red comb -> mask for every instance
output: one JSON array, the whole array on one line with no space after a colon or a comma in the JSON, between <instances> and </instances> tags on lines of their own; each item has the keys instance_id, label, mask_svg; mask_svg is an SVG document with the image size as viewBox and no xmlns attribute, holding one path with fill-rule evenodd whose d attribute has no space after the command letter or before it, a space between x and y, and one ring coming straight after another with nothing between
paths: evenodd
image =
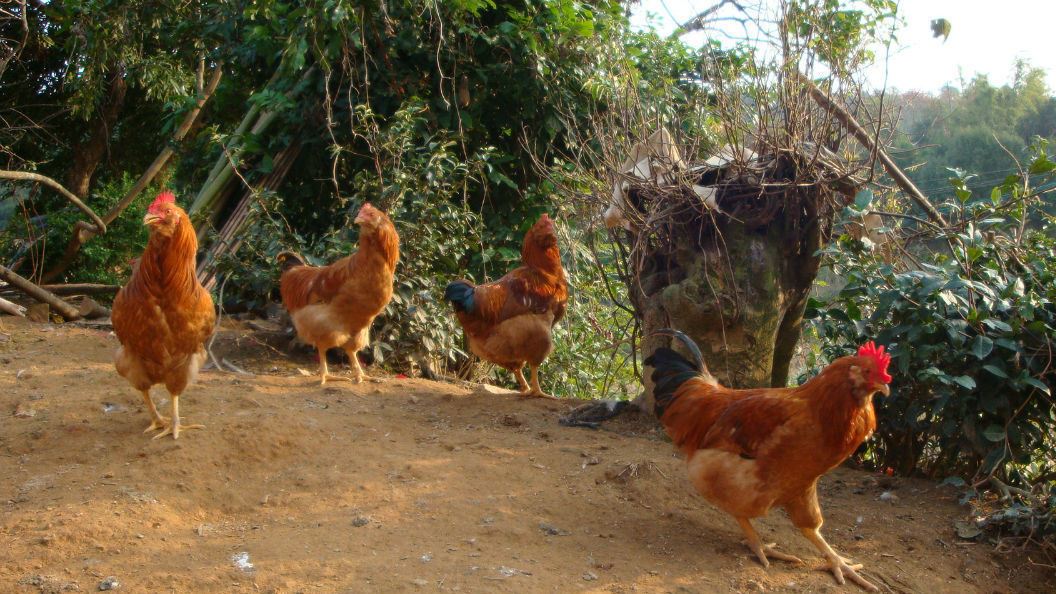
<instances>
[{"instance_id":1,"label":"red comb","mask_svg":"<svg viewBox=\"0 0 1056 594\"><path fill-rule=\"evenodd\" d=\"M175 204L175 195L170 191L166 190L158 194L147 210L149 213L157 213L161 206L165 204Z\"/></svg>"},{"instance_id":2,"label":"red comb","mask_svg":"<svg viewBox=\"0 0 1056 594\"><path fill-rule=\"evenodd\" d=\"M893 378L886 372L891 359L890 355L884 352L884 346L877 347L873 341L869 341L863 345L858 350L858 356L872 358L876 364L874 374L875 378L885 384L890 382Z\"/></svg>"}]
</instances>

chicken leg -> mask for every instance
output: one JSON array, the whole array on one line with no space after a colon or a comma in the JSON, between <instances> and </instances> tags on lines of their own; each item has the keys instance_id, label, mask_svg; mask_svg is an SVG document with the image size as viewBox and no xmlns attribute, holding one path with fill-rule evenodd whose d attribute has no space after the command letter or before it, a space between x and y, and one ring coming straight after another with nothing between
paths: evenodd
<instances>
[{"instance_id":1,"label":"chicken leg","mask_svg":"<svg viewBox=\"0 0 1056 594\"><path fill-rule=\"evenodd\" d=\"M821 535L818 528L804 528L800 530L806 538L812 542L829 561L828 567L822 568L831 572L839 585L845 584L845 578L849 578L863 588L871 592L878 592L879 588L860 576L856 571L862 569L862 564L849 564L848 560L837 554L828 544Z\"/></svg>"},{"instance_id":2,"label":"chicken leg","mask_svg":"<svg viewBox=\"0 0 1056 594\"><path fill-rule=\"evenodd\" d=\"M767 556L780 560L801 564L804 562L798 557L780 552L776 550L776 543L772 543L763 545L757 533L748 518L736 518L747 539L747 544L750 550L756 555L760 562L765 567L769 567L770 564Z\"/></svg>"},{"instance_id":3,"label":"chicken leg","mask_svg":"<svg viewBox=\"0 0 1056 594\"><path fill-rule=\"evenodd\" d=\"M172 408L171 423L166 426L162 432L152 438L156 440L170 434L172 435L174 439L178 439L182 430L203 429L206 427L200 424L182 426L179 417L178 406L179 394L171 394L172 404Z\"/></svg>"},{"instance_id":4,"label":"chicken leg","mask_svg":"<svg viewBox=\"0 0 1056 594\"><path fill-rule=\"evenodd\" d=\"M518 390L523 393L529 392L530 388L528 383L523 374L522 367L517 368L512 370L518 384Z\"/></svg>"},{"instance_id":5,"label":"chicken leg","mask_svg":"<svg viewBox=\"0 0 1056 594\"><path fill-rule=\"evenodd\" d=\"M336 375L331 375L329 372L325 351L320 350L318 354L320 363L320 373L321 377L320 386L326 386L327 380L344 381L354 381L350 378Z\"/></svg>"},{"instance_id":6,"label":"chicken leg","mask_svg":"<svg viewBox=\"0 0 1056 594\"><path fill-rule=\"evenodd\" d=\"M538 397L555 399L557 398L544 392L543 392L540 386L538 374L538 366L534 365L530 365L531 390L524 395L527 397Z\"/></svg>"},{"instance_id":7,"label":"chicken leg","mask_svg":"<svg viewBox=\"0 0 1056 594\"><path fill-rule=\"evenodd\" d=\"M152 419L151 425L146 428L142 433L148 433L155 430L168 428L169 420L159 414L153 401L150 395L149 389L141 391L143 398Z\"/></svg>"},{"instance_id":8,"label":"chicken leg","mask_svg":"<svg viewBox=\"0 0 1056 594\"><path fill-rule=\"evenodd\" d=\"M360 383L364 380L371 380L371 378L365 374L360 363L356 352L350 352L346 351L348 355L353 374L353 378L350 380L356 383Z\"/></svg>"}]
</instances>

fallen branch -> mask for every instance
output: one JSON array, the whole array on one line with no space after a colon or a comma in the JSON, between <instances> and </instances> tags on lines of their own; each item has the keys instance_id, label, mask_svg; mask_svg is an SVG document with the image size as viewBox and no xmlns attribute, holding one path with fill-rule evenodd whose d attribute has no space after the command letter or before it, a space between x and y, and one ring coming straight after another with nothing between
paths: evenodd
<instances>
[{"instance_id":1,"label":"fallen branch","mask_svg":"<svg viewBox=\"0 0 1056 594\"><path fill-rule=\"evenodd\" d=\"M0 179L8 179L18 181L30 181L44 184L59 192L85 214L94 221L94 226L90 226L96 234L104 234L106 230L106 225L102 219L89 207L75 195L58 182L49 177L35 173L5 170L0 170Z\"/></svg>"},{"instance_id":2,"label":"fallen branch","mask_svg":"<svg viewBox=\"0 0 1056 594\"><path fill-rule=\"evenodd\" d=\"M10 315L21 317L25 317L26 308L22 306L2 298L0 298L0 310Z\"/></svg>"},{"instance_id":3,"label":"fallen branch","mask_svg":"<svg viewBox=\"0 0 1056 594\"><path fill-rule=\"evenodd\" d=\"M0 277L11 285L17 288L27 295L40 302L46 303L68 321L79 320L81 316L77 309L50 292L45 290L6 267L0 265Z\"/></svg>"},{"instance_id":4,"label":"fallen branch","mask_svg":"<svg viewBox=\"0 0 1056 594\"><path fill-rule=\"evenodd\" d=\"M115 294L121 287L118 285L112 285L89 283L71 283L69 284L41 284L39 287L56 295L84 295L107 294Z\"/></svg>"}]
</instances>

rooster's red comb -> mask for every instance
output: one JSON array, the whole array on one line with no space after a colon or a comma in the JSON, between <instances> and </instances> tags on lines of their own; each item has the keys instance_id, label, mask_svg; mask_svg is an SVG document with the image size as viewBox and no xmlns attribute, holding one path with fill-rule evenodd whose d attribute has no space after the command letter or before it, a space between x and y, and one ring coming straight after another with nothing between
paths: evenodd
<instances>
[{"instance_id":1,"label":"rooster's red comb","mask_svg":"<svg viewBox=\"0 0 1056 594\"><path fill-rule=\"evenodd\" d=\"M165 204L175 204L175 196L173 192L167 190L159 193L147 209L151 213L157 213L161 206Z\"/></svg>"},{"instance_id":2,"label":"rooster's red comb","mask_svg":"<svg viewBox=\"0 0 1056 594\"><path fill-rule=\"evenodd\" d=\"M886 372L891 359L890 354L886 353L883 345L877 347L873 341L869 341L863 345L858 350L858 357L865 357L873 359L876 365L874 375L875 379L885 384L889 383L893 378Z\"/></svg>"}]
</instances>

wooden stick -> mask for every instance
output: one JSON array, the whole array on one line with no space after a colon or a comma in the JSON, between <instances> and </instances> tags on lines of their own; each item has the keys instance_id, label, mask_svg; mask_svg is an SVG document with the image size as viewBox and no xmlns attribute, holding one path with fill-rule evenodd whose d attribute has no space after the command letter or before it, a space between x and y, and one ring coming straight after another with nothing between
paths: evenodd
<instances>
[{"instance_id":1,"label":"wooden stick","mask_svg":"<svg viewBox=\"0 0 1056 594\"><path fill-rule=\"evenodd\" d=\"M45 290L6 267L0 265L0 278L17 288L27 295L41 302L49 305L65 319L69 321L80 319L80 315L77 309L50 292Z\"/></svg>"},{"instance_id":2,"label":"wooden stick","mask_svg":"<svg viewBox=\"0 0 1056 594\"><path fill-rule=\"evenodd\" d=\"M887 172L905 193L921 207L933 222L943 228L947 227L947 222L923 194L894 162L882 147L875 143L869 132L856 121L852 114L838 104L808 78L798 71L793 71L792 76L804 84L813 100L821 107L832 114L863 146L876 156Z\"/></svg>"},{"instance_id":3,"label":"wooden stick","mask_svg":"<svg viewBox=\"0 0 1056 594\"><path fill-rule=\"evenodd\" d=\"M118 285L112 285L89 283L72 283L68 284L41 284L39 287L56 295L87 295L115 293L122 288ZM0 292L4 292L6 287L0 288Z\"/></svg>"},{"instance_id":4,"label":"wooden stick","mask_svg":"<svg viewBox=\"0 0 1056 594\"><path fill-rule=\"evenodd\" d=\"M26 308L22 306L2 298L0 298L0 310L11 315L21 317L25 317Z\"/></svg>"}]
</instances>

